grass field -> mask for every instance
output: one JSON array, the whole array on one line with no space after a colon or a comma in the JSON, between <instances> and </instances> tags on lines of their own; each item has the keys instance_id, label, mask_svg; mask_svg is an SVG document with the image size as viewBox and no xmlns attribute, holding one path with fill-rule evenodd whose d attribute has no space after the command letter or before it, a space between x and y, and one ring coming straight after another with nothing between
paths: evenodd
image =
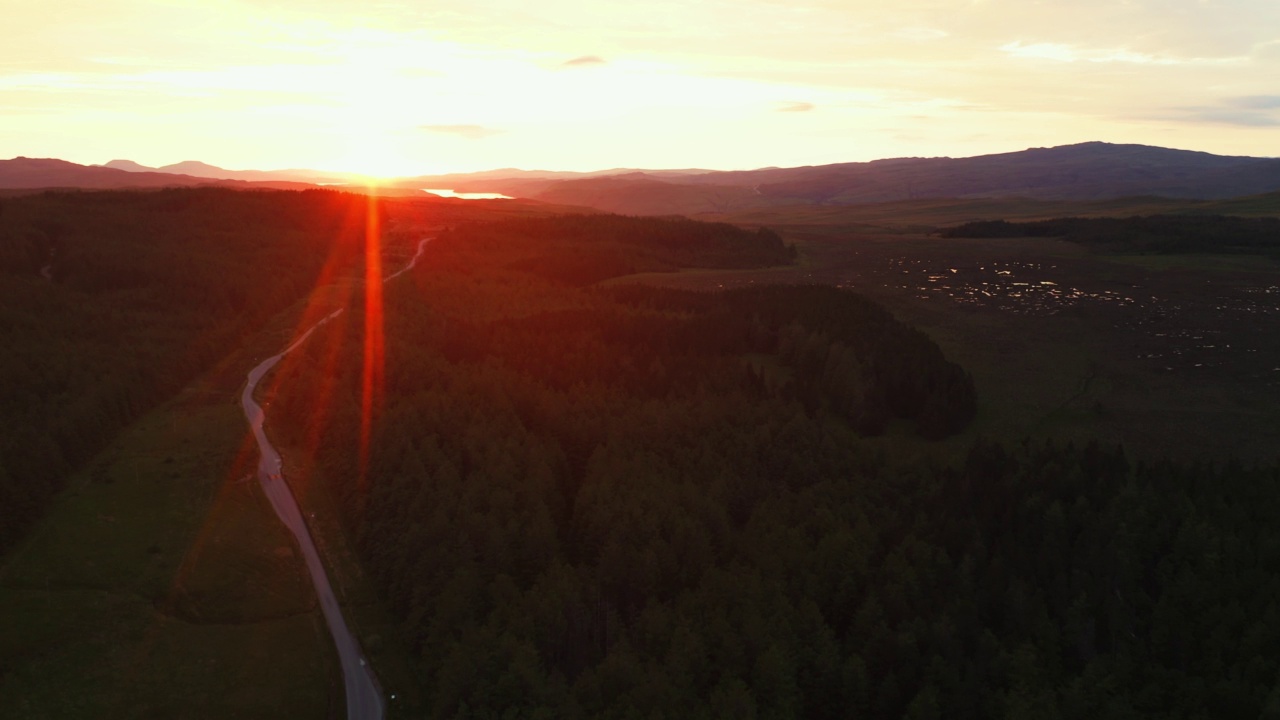
<instances>
[{"instance_id":1,"label":"grass field","mask_svg":"<svg viewBox=\"0 0 1280 720\"><path fill-rule=\"evenodd\" d=\"M242 453L245 425L229 395L214 403L193 388L132 426L110 449L79 473L40 525L0 567L0 612L7 630L0 634L0 717L61 718L110 717L196 718L325 716L342 700L331 679L335 669L329 640L314 606L313 594L289 536L275 518L256 482L245 481L251 465Z\"/></svg>"},{"instance_id":2,"label":"grass field","mask_svg":"<svg viewBox=\"0 0 1280 720\"><path fill-rule=\"evenodd\" d=\"M700 271L622 279L704 289L773 282L821 283L847 287L882 302L899 318L928 332L952 359L972 372L979 393L980 413L970 432L943 447L962 445L978 434L1015 441L1024 437L1120 442L1137 455L1275 461L1280 449L1280 336L1262 329L1280 324L1280 267L1267 260L1238 256L1121 256L1092 254L1077 245L1049 239L956 240L934 237L928 224L917 230L908 217L908 224L881 231L840 226L792 226L785 236L803 249L797 266L756 271ZM948 205L948 220L967 212Z\"/></svg>"}]
</instances>

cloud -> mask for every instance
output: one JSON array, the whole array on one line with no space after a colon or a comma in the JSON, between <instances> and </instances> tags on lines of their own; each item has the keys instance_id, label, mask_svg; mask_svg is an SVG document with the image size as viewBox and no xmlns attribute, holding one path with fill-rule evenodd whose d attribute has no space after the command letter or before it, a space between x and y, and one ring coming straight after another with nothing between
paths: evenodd
<instances>
[{"instance_id":1,"label":"cloud","mask_svg":"<svg viewBox=\"0 0 1280 720\"><path fill-rule=\"evenodd\" d=\"M1173 65L1185 62L1204 62L1204 59L1179 60L1136 52L1123 48L1106 49L1084 48L1058 43L1045 42L1025 44L1019 40L1001 45L999 50L1013 57L1046 60L1068 63L1083 61L1094 63L1127 63L1143 65Z\"/></svg>"},{"instance_id":2,"label":"cloud","mask_svg":"<svg viewBox=\"0 0 1280 720\"><path fill-rule=\"evenodd\" d=\"M809 112L817 108L813 103L792 101L790 102L781 103L778 112Z\"/></svg>"},{"instance_id":3,"label":"cloud","mask_svg":"<svg viewBox=\"0 0 1280 720\"><path fill-rule=\"evenodd\" d=\"M938 40L949 37L949 32L935 28L913 26L915 27L904 27L892 33L892 36L898 39L916 42L925 42Z\"/></svg>"},{"instance_id":4,"label":"cloud","mask_svg":"<svg viewBox=\"0 0 1280 720\"><path fill-rule=\"evenodd\" d=\"M454 135L468 139L481 139L503 133L503 130L476 125L462 124L458 125L421 125L420 129L435 133Z\"/></svg>"},{"instance_id":5,"label":"cloud","mask_svg":"<svg viewBox=\"0 0 1280 720\"><path fill-rule=\"evenodd\" d=\"M561 64L561 67L569 68L588 67L603 65L607 64L607 60L595 55L587 55L573 58Z\"/></svg>"},{"instance_id":6,"label":"cloud","mask_svg":"<svg viewBox=\"0 0 1280 720\"><path fill-rule=\"evenodd\" d=\"M1173 108L1170 113L1159 119L1184 122L1218 124L1253 128L1280 127L1280 113L1274 112L1280 109L1280 96L1260 95L1229 98L1214 105L1181 107Z\"/></svg>"},{"instance_id":7,"label":"cloud","mask_svg":"<svg viewBox=\"0 0 1280 720\"><path fill-rule=\"evenodd\" d=\"M1024 44L1020 41L1014 41L999 47L1001 51L1013 56L1018 57L1053 60L1063 62L1073 62L1078 59L1078 55L1071 47L1056 43L1040 43Z\"/></svg>"},{"instance_id":8,"label":"cloud","mask_svg":"<svg viewBox=\"0 0 1280 720\"><path fill-rule=\"evenodd\" d=\"M1243 127L1275 127L1280 126L1280 120L1267 114L1250 111L1235 111L1219 109L1192 109L1185 118L1192 121L1231 125Z\"/></svg>"},{"instance_id":9,"label":"cloud","mask_svg":"<svg viewBox=\"0 0 1280 720\"><path fill-rule=\"evenodd\" d=\"M1261 43L1253 47L1252 56L1258 59L1269 61L1280 59L1280 40L1274 40L1267 42Z\"/></svg>"},{"instance_id":10,"label":"cloud","mask_svg":"<svg viewBox=\"0 0 1280 720\"><path fill-rule=\"evenodd\" d=\"M1280 109L1280 95L1253 95L1251 96L1243 96L1229 99L1226 104L1239 108L1249 110L1263 110Z\"/></svg>"}]
</instances>

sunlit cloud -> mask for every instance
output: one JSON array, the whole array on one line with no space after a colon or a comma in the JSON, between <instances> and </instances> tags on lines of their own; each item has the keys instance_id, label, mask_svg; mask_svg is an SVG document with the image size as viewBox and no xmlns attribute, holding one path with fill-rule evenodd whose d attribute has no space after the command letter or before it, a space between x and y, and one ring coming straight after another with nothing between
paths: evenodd
<instances>
[{"instance_id":1,"label":"sunlit cloud","mask_svg":"<svg viewBox=\"0 0 1280 720\"><path fill-rule=\"evenodd\" d=\"M1267 60L1271 61L1280 60L1280 39L1278 39L1256 44L1253 48L1250 56L1263 60Z\"/></svg>"},{"instance_id":2,"label":"sunlit cloud","mask_svg":"<svg viewBox=\"0 0 1280 720\"><path fill-rule=\"evenodd\" d=\"M475 125L462 124L464 125L421 125L421 129L431 132L449 135L454 135L473 140L494 136L502 133L502 130Z\"/></svg>"},{"instance_id":3,"label":"sunlit cloud","mask_svg":"<svg viewBox=\"0 0 1280 720\"><path fill-rule=\"evenodd\" d=\"M607 60L595 55L588 55L573 58L562 63L560 67L571 68L576 68L598 66L607 64Z\"/></svg>"},{"instance_id":4,"label":"sunlit cloud","mask_svg":"<svg viewBox=\"0 0 1280 720\"><path fill-rule=\"evenodd\" d=\"M892 36L899 39L915 42L924 42L940 40L947 37L951 34L941 29L930 27L906 27L893 32Z\"/></svg>"},{"instance_id":5,"label":"sunlit cloud","mask_svg":"<svg viewBox=\"0 0 1280 720\"><path fill-rule=\"evenodd\" d=\"M780 112L791 112L795 113L812 111L816 108L815 104L807 102L784 102L776 109Z\"/></svg>"},{"instance_id":6,"label":"sunlit cloud","mask_svg":"<svg viewBox=\"0 0 1280 720\"><path fill-rule=\"evenodd\" d=\"M1280 127L1280 118L1270 115L1246 111L1234 111L1218 109L1196 109L1187 113L1182 120L1245 127Z\"/></svg>"},{"instance_id":7,"label":"sunlit cloud","mask_svg":"<svg viewBox=\"0 0 1280 720\"><path fill-rule=\"evenodd\" d=\"M1263 110L1280 109L1280 95L1254 95L1227 99L1226 103L1243 109L1256 110Z\"/></svg>"},{"instance_id":8,"label":"sunlit cloud","mask_svg":"<svg viewBox=\"0 0 1280 720\"><path fill-rule=\"evenodd\" d=\"M1124 63L1166 65L1173 65L1196 61L1201 59L1183 60L1135 52L1125 49L1087 49L1056 43L1035 43L1025 44L1020 41L1014 41L1000 47L1001 51L1013 57L1052 60L1062 62Z\"/></svg>"},{"instance_id":9,"label":"sunlit cloud","mask_svg":"<svg viewBox=\"0 0 1280 720\"><path fill-rule=\"evenodd\" d=\"M1225 125L1243 128L1263 128L1280 127L1280 96L1267 95L1228 98L1212 105L1175 108L1163 117L1176 122Z\"/></svg>"}]
</instances>

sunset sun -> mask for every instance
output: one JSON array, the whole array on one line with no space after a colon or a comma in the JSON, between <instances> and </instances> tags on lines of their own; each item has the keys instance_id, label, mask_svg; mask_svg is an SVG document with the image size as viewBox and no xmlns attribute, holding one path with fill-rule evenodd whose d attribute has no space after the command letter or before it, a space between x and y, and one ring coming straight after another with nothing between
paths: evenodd
<instances>
[{"instance_id":1,"label":"sunset sun","mask_svg":"<svg viewBox=\"0 0 1280 720\"><path fill-rule=\"evenodd\" d=\"M390 137L371 131L356 129L345 140L345 152L332 164L347 171L366 176L372 180L384 180L424 173L424 165L409 160Z\"/></svg>"}]
</instances>

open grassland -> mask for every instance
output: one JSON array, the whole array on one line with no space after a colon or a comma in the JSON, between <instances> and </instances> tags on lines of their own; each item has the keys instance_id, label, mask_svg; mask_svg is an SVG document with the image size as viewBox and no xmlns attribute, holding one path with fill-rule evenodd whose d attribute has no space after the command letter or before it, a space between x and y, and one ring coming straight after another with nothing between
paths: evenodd
<instances>
[{"instance_id":1,"label":"open grassland","mask_svg":"<svg viewBox=\"0 0 1280 720\"><path fill-rule=\"evenodd\" d=\"M885 304L901 319L926 331L955 360L973 373L980 400L979 416L968 435L1016 439L1026 436L1119 441L1142 456L1274 459L1280 424L1280 336L1263 330L1280 323L1280 268L1265 259L1236 256L1098 256L1070 243L1045 239L946 240L911 228L913 220L900 218L887 232L816 225L787 233L802 248L802 262L795 266L754 271L709 271L646 275L643 281L683 287L711 289L757 283L784 282L830 284L852 289ZM948 210L950 220L963 215Z\"/></svg>"},{"instance_id":2,"label":"open grassland","mask_svg":"<svg viewBox=\"0 0 1280 720\"><path fill-rule=\"evenodd\" d=\"M330 645L294 545L249 474L253 463L243 452L246 428L229 394L214 404L190 391L134 423L110 448L78 474L34 532L7 559L0 571L0 613L7 629L0 636L0 717L58 718L111 717L322 717L342 701L331 680L335 670Z\"/></svg>"}]
</instances>

